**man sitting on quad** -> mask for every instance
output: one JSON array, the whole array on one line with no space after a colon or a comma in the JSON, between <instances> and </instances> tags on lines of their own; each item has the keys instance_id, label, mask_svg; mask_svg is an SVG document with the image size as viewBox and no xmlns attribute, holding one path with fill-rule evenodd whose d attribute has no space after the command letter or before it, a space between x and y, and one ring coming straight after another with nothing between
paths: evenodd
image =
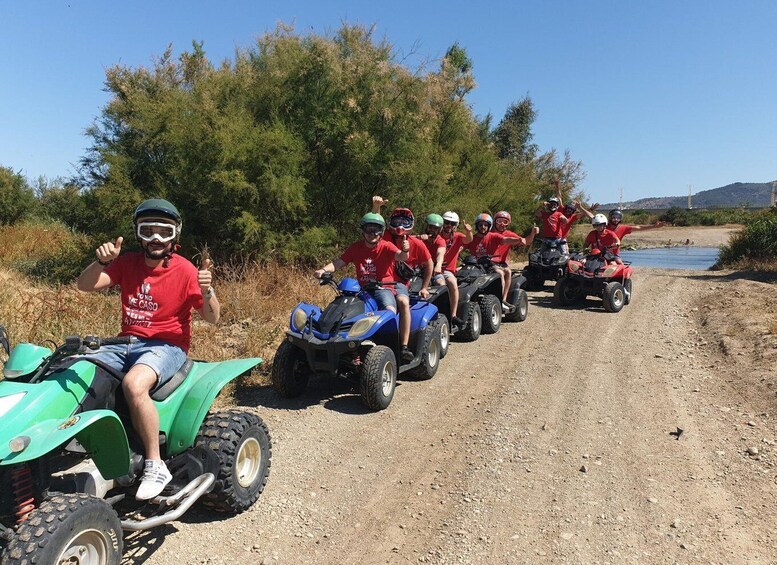
<instances>
[{"instance_id":1,"label":"man sitting on quad","mask_svg":"<svg viewBox=\"0 0 777 565\"><path fill-rule=\"evenodd\" d=\"M441 235L445 245L445 252L442 263L442 271L445 283L448 288L451 314L451 324L461 329L466 323L457 316L459 297L458 282L455 274L458 267L458 258L462 246L471 242L473 238L472 227L465 222L464 227L466 234L456 231L459 224L459 215L452 211L447 211L442 215L443 223Z\"/></svg>"},{"instance_id":2,"label":"man sitting on quad","mask_svg":"<svg viewBox=\"0 0 777 565\"><path fill-rule=\"evenodd\" d=\"M478 258L486 256L492 256L500 245L521 245L525 244L525 240L518 236L511 237L492 231L493 221L492 217L488 214L483 213L477 216L475 220L475 228L476 232L472 241L464 246L473 255ZM499 274L502 279L502 286L503 290L502 301L502 305L504 309L511 310L514 306L507 302L511 278L511 273L510 269L494 265L494 270Z\"/></svg>"},{"instance_id":3,"label":"man sitting on quad","mask_svg":"<svg viewBox=\"0 0 777 565\"><path fill-rule=\"evenodd\" d=\"M607 228L607 218L602 214L595 214L592 220L592 225L594 228L587 236L585 240L584 246L586 250L598 249L607 261L624 264L618 255L620 243L618 236L612 231Z\"/></svg>"},{"instance_id":4,"label":"man sitting on quad","mask_svg":"<svg viewBox=\"0 0 777 565\"><path fill-rule=\"evenodd\" d=\"M424 299L429 297L428 288L432 278L433 266L431 255L422 241L413 237L408 237L414 226L414 217L412 211L406 208L395 208L390 217L388 231L384 233L383 239L400 247L406 240L409 245L407 260L396 261L393 267L393 279L396 283L395 287L396 297L400 315L400 340L402 344L402 357L404 361L411 361L414 357L408 346L410 334L410 314L409 291L407 284L413 276L417 267L423 267L423 276L422 287L419 291L419 296ZM374 196L372 203L372 213L379 213L382 206L389 202L381 196Z\"/></svg>"},{"instance_id":5,"label":"man sitting on quad","mask_svg":"<svg viewBox=\"0 0 777 565\"><path fill-rule=\"evenodd\" d=\"M382 238L386 225L384 220L380 214L368 213L362 217L360 223L363 239L349 246L341 256L315 272L316 278L320 278L326 273L332 273L350 263L355 265L357 279L362 286L370 282L393 282L393 266L395 261L403 261L407 259L410 245L406 240L401 243L402 249ZM397 301L393 292L386 288L379 288L371 292L378 305L379 309L397 313ZM403 359L408 341L403 341ZM408 360L412 360L412 353L408 351L411 356ZM400 316L400 328L402 320Z\"/></svg>"},{"instance_id":6,"label":"man sitting on quad","mask_svg":"<svg viewBox=\"0 0 777 565\"><path fill-rule=\"evenodd\" d=\"M558 197L554 196L537 208L535 212L535 217L541 221L541 231L543 239L547 242L556 242L561 244L563 228L569 221L560 209L561 201Z\"/></svg>"},{"instance_id":7,"label":"man sitting on quad","mask_svg":"<svg viewBox=\"0 0 777 565\"><path fill-rule=\"evenodd\" d=\"M511 222L511 215L506 211L498 211L494 217L494 231L505 236L510 237L518 238L521 243L514 245L504 243L498 246L492 255L492 260L494 264L500 267L506 268L509 251L512 247L521 246L530 246L539 230L539 227L534 226L528 235L524 238L513 232L507 229Z\"/></svg>"},{"instance_id":8,"label":"man sitting on quad","mask_svg":"<svg viewBox=\"0 0 777 565\"><path fill-rule=\"evenodd\" d=\"M129 410L133 426L145 448L144 473L136 495L138 500L147 500L158 496L172 477L160 455L159 436L159 415L150 395L151 390L170 379L185 362L191 339L191 311L195 308L206 322L215 323L219 320L220 305L213 291L209 259L205 259L199 270L186 259L175 253L182 226L180 213L169 201L151 198L141 203L134 212L133 221L136 237L143 251L120 254L124 237L101 244L96 251L97 260L87 266L78 278L77 287L83 291L96 291L118 285L121 289L122 319L120 336L136 336L138 341L132 344L103 346L100 351L90 356L123 373L122 388Z\"/></svg>"}]
</instances>

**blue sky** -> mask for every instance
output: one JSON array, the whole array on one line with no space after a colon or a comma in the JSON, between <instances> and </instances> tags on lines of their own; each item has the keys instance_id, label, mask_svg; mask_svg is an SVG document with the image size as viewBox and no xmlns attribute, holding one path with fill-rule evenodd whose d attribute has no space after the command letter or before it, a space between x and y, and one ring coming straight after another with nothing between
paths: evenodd
<instances>
[{"instance_id":1,"label":"blue sky","mask_svg":"<svg viewBox=\"0 0 777 565\"><path fill-rule=\"evenodd\" d=\"M70 0L42 1L0 0L3 26L0 43L0 163L33 179L70 175L89 142L83 133L108 100L103 90L104 70L113 65L146 66L172 42L175 53L190 49L192 40L203 41L207 56L216 63L233 56L235 48L246 47L279 22L292 23L298 32L328 33L345 22L375 25L377 36L387 38L400 56L414 53L409 62L440 58L454 41L468 49L478 86L468 99L477 115L493 114L496 125L509 105L529 93L539 113L534 126L535 142L543 149L570 150L572 157L583 161L587 176L581 187L597 202L617 201L622 187L624 200L663 195L685 195L690 184L695 192L737 182L768 182L777 178L777 1L562 1L552 0L479 2L455 0L371 2L314 0L190 1L167 0L118 2Z\"/></svg>"}]
</instances>

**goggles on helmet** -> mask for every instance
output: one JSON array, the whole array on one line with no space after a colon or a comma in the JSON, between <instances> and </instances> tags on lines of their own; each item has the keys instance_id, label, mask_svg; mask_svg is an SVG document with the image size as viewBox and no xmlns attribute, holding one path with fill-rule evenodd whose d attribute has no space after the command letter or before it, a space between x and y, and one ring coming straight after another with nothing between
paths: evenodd
<instances>
[{"instance_id":1,"label":"goggles on helmet","mask_svg":"<svg viewBox=\"0 0 777 565\"><path fill-rule=\"evenodd\" d=\"M510 219L509 219L505 217L500 217L495 219L495 224L499 225L503 225L507 226L511 223Z\"/></svg>"},{"instance_id":2,"label":"goggles on helmet","mask_svg":"<svg viewBox=\"0 0 777 565\"><path fill-rule=\"evenodd\" d=\"M363 225L361 229L363 233L373 236L377 235L381 235L384 231L383 225L375 224L368 224Z\"/></svg>"},{"instance_id":3,"label":"goggles on helmet","mask_svg":"<svg viewBox=\"0 0 777 565\"><path fill-rule=\"evenodd\" d=\"M410 217L404 216L394 216L390 218L389 225L394 228L400 228L411 229L413 225L413 221Z\"/></svg>"},{"instance_id":4,"label":"goggles on helmet","mask_svg":"<svg viewBox=\"0 0 777 565\"><path fill-rule=\"evenodd\" d=\"M136 227L137 236L142 240L148 242L157 241L161 243L167 243L175 239L178 234L177 226L172 224L161 222L139 222Z\"/></svg>"}]
</instances>

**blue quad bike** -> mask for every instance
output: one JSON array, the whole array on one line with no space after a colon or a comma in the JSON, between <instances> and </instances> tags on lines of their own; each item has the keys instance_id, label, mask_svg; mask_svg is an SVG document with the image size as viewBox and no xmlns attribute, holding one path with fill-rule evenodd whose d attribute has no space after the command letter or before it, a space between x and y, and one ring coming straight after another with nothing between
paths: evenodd
<instances>
[{"instance_id":1,"label":"blue quad bike","mask_svg":"<svg viewBox=\"0 0 777 565\"><path fill-rule=\"evenodd\" d=\"M42 564L119 564L122 558L123 532L145 530L177 519L199 500L218 511L237 513L248 509L262 493L270 471L271 442L266 425L256 414L234 409L211 413L211 405L223 386L262 362L257 358L210 363L188 360L170 381L152 390L151 397L159 414L161 452L174 479L158 497L141 503L133 497L143 470L142 444L132 425L118 374L108 366L83 356L99 349L102 345L131 343L135 337L106 338L71 336L55 349L22 342L11 349L6 331L0 326L0 344L8 356L0 380L0 560L3 565Z\"/></svg>"},{"instance_id":2,"label":"blue quad bike","mask_svg":"<svg viewBox=\"0 0 777 565\"><path fill-rule=\"evenodd\" d=\"M464 328L458 328L454 336L458 341L475 341L482 333L489 334L498 332L502 322L523 322L528 314L528 297L524 287L527 279L518 271L513 270L508 295L508 302L514 306L508 310L502 310L502 280L499 274L495 272L494 265L489 256L477 257L470 255L463 259L462 265L456 273L459 292L458 316L465 321Z\"/></svg>"},{"instance_id":3,"label":"blue quad bike","mask_svg":"<svg viewBox=\"0 0 777 565\"><path fill-rule=\"evenodd\" d=\"M376 302L369 292L390 283L370 283L363 289L355 279L345 278L338 283L328 272L321 279L320 284L335 287L337 297L323 310L312 304L301 302L292 311L286 338L277 349L272 368L272 383L275 390L284 398L297 397L305 391L311 374L344 377L358 384L362 400L367 407L375 411L387 408L391 402L395 392L397 375L406 373L423 380L432 378L439 367L441 346L439 327L435 324L438 314L437 307L425 302L411 304L411 326L409 347L414 354L413 361L402 363L398 315L388 310L379 310Z\"/></svg>"}]
</instances>

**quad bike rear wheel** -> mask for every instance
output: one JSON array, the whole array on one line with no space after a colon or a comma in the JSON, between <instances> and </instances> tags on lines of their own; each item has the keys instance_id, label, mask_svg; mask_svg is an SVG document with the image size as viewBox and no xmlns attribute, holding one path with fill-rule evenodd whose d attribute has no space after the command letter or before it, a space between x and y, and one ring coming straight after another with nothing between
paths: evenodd
<instances>
[{"instance_id":1,"label":"quad bike rear wheel","mask_svg":"<svg viewBox=\"0 0 777 565\"><path fill-rule=\"evenodd\" d=\"M482 333L487 334L494 334L499 330L502 318L502 308L501 301L496 295L482 295L479 301L482 317Z\"/></svg>"},{"instance_id":2,"label":"quad bike rear wheel","mask_svg":"<svg viewBox=\"0 0 777 565\"><path fill-rule=\"evenodd\" d=\"M616 313L622 309L626 302L626 294L623 285L618 282L609 282L605 287L603 294L603 300L605 311Z\"/></svg>"},{"instance_id":3,"label":"quad bike rear wheel","mask_svg":"<svg viewBox=\"0 0 777 565\"><path fill-rule=\"evenodd\" d=\"M432 378L436 373L440 363L441 355L441 350L440 327L435 324L429 323L424 330L424 342L423 349L421 353L421 363L413 372L414 376L421 380L427 380Z\"/></svg>"},{"instance_id":4,"label":"quad bike rear wheel","mask_svg":"<svg viewBox=\"0 0 777 565\"><path fill-rule=\"evenodd\" d=\"M299 396L305 391L309 380L309 369L303 351L285 339L279 346L273 361L271 377L273 387L279 395L285 398L291 398Z\"/></svg>"},{"instance_id":5,"label":"quad bike rear wheel","mask_svg":"<svg viewBox=\"0 0 777 565\"><path fill-rule=\"evenodd\" d=\"M512 291L509 296L509 302L515 306L514 310L504 316L504 321L509 322L521 322L525 320L528 314L528 309L529 305L527 292L521 288L517 288Z\"/></svg>"},{"instance_id":6,"label":"quad bike rear wheel","mask_svg":"<svg viewBox=\"0 0 777 565\"><path fill-rule=\"evenodd\" d=\"M464 315L465 327L457 331L455 335L457 339L465 342L469 342L477 340L481 334L482 324L482 317L480 305L476 302L470 301L464 305Z\"/></svg>"},{"instance_id":7,"label":"quad bike rear wheel","mask_svg":"<svg viewBox=\"0 0 777 565\"><path fill-rule=\"evenodd\" d=\"M196 443L215 452L220 459L220 468L213 490L202 498L204 504L218 511L236 514L247 510L257 499L266 485L271 466L271 441L267 427L260 417L252 413L235 410L230 410L210 414L200 428Z\"/></svg>"},{"instance_id":8,"label":"quad bike rear wheel","mask_svg":"<svg viewBox=\"0 0 777 565\"><path fill-rule=\"evenodd\" d=\"M440 359L444 358L448 351L450 344L451 337L450 328L450 323L447 317L443 313L438 313L438 317L434 324L439 328L440 338Z\"/></svg>"},{"instance_id":9,"label":"quad bike rear wheel","mask_svg":"<svg viewBox=\"0 0 777 565\"><path fill-rule=\"evenodd\" d=\"M123 540L120 520L110 504L101 499L83 493L58 495L46 500L28 515L27 520L20 525L0 558L4 565L18 565L36 563L61 565L70 564L95 565L120 565Z\"/></svg>"},{"instance_id":10,"label":"quad bike rear wheel","mask_svg":"<svg viewBox=\"0 0 777 565\"><path fill-rule=\"evenodd\" d=\"M360 383L362 400L367 407L376 411L386 409L392 401L396 386L397 370L397 363L393 351L387 346L377 345L370 348L364 359Z\"/></svg>"}]
</instances>

